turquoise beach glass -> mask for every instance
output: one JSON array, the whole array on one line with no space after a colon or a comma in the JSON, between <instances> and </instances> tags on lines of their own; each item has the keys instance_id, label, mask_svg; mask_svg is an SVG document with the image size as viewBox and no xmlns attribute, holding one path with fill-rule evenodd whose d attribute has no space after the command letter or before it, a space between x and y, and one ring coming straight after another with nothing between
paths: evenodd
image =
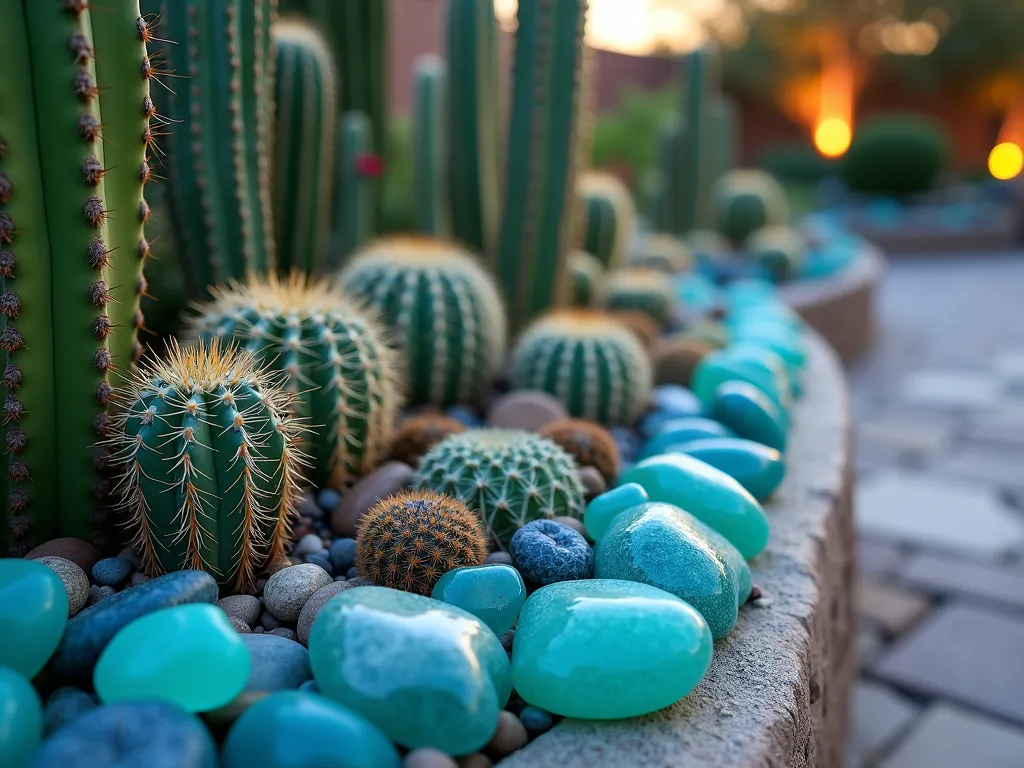
<instances>
[{"instance_id":1,"label":"turquoise beach glass","mask_svg":"<svg viewBox=\"0 0 1024 768\"><path fill-rule=\"evenodd\" d=\"M512 628L526 599L526 586L518 570L508 565L497 564L471 567L461 567L445 573L432 590L432 598L462 609L479 618L499 637Z\"/></svg>"},{"instance_id":2,"label":"turquoise beach glass","mask_svg":"<svg viewBox=\"0 0 1024 768\"><path fill-rule=\"evenodd\" d=\"M35 561L11 558L0 560L0 662L0 666L11 668L30 680L38 673L50 658L60 641L67 623L68 601L66 589L54 571Z\"/></svg>"},{"instance_id":3,"label":"turquoise beach glass","mask_svg":"<svg viewBox=\"0 0 1024 768\"><path fill-rule=\"evenodd\" d=\"M22 768L27 765L30 758L41 740L43 729L43 718L41 702L32 684L24 677L14 670L6 667L0 667L0 766L7 768Z\"/></svg>"},{"instance_id":4,"label":"turquoise beach glass","mask_svg":"<svg viewBox=\"0 0 1024 768\"><path fill-rule=\"evenodd\" d=\"M777 450L756 441L728 437L696 440L679 447L678 451L694 457L726 473L735 479L761 503L773 494L784 479L786 471L784 456Z\"/></svg>"},{"instance_id":5,"label":"turquoise beach glass","mask_svg":"<svg viewBox=\"0 0 1024 768\"><path fill-rule=\"evenodd\" d=\"M584 527L590 539L596 542L602 538L611 523L617 515L626 510L647 503L650 499L642 486L636 483L625 483L594 498L587 506L584 516Z\"/></svg>"},{"instance_id":6,"label":"turquoise beach glass","mask_svg":"<svg viewBox=\"0 0 1024 768\"><path fill-rule=\"evenodd\" d=\"M642 459L664 453L690 441L707 438L724 437L730 437L735 435L729 428L714 420L702 417L685 417L665 422L650 439L645 442L637 458Z\"/></svg>"},{"instance_id":7,"label":"turquoise beach glass","mask_svg":"<svg viewBox=\"0 0 1024 768\"><path fill-rule=\"evenodd\" d=\"M788 423L782 411L758 388L742 381L729 381L719 387L709 407L711 417L729 427L739 437L758 442L784 453L788 442Z\"/></svg>"}]
</instances>

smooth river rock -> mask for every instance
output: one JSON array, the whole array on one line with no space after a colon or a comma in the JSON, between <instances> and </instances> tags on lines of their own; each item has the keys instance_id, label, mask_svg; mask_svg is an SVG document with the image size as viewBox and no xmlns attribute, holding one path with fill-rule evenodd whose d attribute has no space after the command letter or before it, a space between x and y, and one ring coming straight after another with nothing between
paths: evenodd
<instances>
[{"instance_id":1,"label":"smooth river rock","mask_svg":"<svg viewBox=\"0 0 1024 768\"><path fill-rule=\"evenodd\" d=\"M638 455L638 459L642 459L672 451L679 446L691 441L700 439L735 436L732 430L717 421L702 417L685 417L665 422L642 447Z\"/></svg>"},{"instance_id":2,"label":"smooth river rock","mask_svg":"<svg viewBox=\"0 0 1024 768\"><path fill-rule=\"evenodd\" d=\"M513 627L526 599L526 587L522 576L517 569L509 565L496 564L456 568L444 574L433 588L431 597L461 609L479 618L499 637Z\"/></svg>"},{"instance_id":3,"label":"smooth river rock","mask_svg":"<svg viewBox=\"0 0 1024 768\"><path fill-rule=\"evenodd\" d=\"M755 386L741 381L731 381L721 385L716 392L709 409L710 415L733 430L737 436L764 444L781 452L785 452L788 440L788 421L783 413L774 402Z\"/></svg>"},{"instance_id":4,"label":"smooth river rock","mask_svg":"<svg viewBox=\"0 0 1024 768\"><path fill-rule=\"evenodd\" d=\"M700 460L726 473L735 479L761 503L769 498L783 481L786 470L784 457L779 451L761 443L740 438L709 438L688 443L677 450Z\"/></svg>"},{"instance_id":5,"label":"smooth river rock","mask_svg":"<svg viewBox=\"0 0 1024 768\"><path fill-rule=\"evenodd\" d=\"M88 600L90 587L89 578L86 573L74 562L58 556L44 556L33 561L49 568L58 576L66 591L68 604L67 613L69 618L79 612L86 604Z\"/></svg>"},{"instance_id":6,"label":"smooth river rock","mask_svg":"<svg viewBox=\"0 0 1024 768\"><path fill-rule=\"evenodd\" d=\"M28 764L28 760L38 745L43 733L43 718L41 702L32 684L20 674L9 668L0 666L0 766L7 768L22 768Z\"/></svg>"},{"instance_id":7,"label":"smooth river rock","mask_svg":"<svg viewBox=\"0 0 1024 768\"><path fill-rule=\"evenodd\" d=\"M8 558L0 560L0 667L9 667L30 680L40 671L57 647L68 621L68 606L66 590L55 572L46 566L30 560Z\"/></svg>"},{"instance_id":8,"label":"smooth river rock","mask_svg":"<svg viewBox=\"0 0 1024 768\"><path fill-rule=\"evenodd\" d=\"M305 682L312 679L308 650L298 642L269 633L244 635L240 638L250 652L251 668L245 687L245 691L259 691L272 692L299 688Z\"/></svg>"},{"instance_id":9,"label":"smooth river rock","mask_svg":"<svg viewBox=\"0 0 1024 768\"><path fill-rule=\"evenodd\" d=\"M272 575L265 586L263 594L265 604L268 611L282 622L293 622L297 621L303 607L308 599L317 591L333 582L333 577L318 565L305 563L282 569Z\"/></svg>"}]
</instances>

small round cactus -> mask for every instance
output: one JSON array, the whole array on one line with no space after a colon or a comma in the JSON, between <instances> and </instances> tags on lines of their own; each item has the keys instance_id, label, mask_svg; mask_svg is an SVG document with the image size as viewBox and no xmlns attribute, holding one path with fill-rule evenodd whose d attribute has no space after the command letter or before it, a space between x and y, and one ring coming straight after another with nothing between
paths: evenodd
<instances>
[{"instance_id":1,"label":"small round cactus","mask_svg":"<svg viewBox=\"0 0 1024 768\"><path fill-rule=\"evenodd\" d=\"M614 482L620 470L620 456L618 446L610 432L599 424L581 419L564 419L548 424L540 430L539 435L550 440L560 446L575 459L580 466L594 466L609 483Z\"/></svg>"},{"instance_id":2,"label":"small round cactus","mask_svg":"<svg viewBox=\"0 0 1024 768\"><path fill-rule=\"evenodd\" d=\"M503 363L506 343L506 322L502 302L493 282L471 253L453 242L426 237L402 236L378 239L356 253L338 277L343 289L367 302L386 321L407 361L410 404L430 404L441 406L478 401Z\"/></svg>"},{"instance_id":3,"label":"small round cactus","mask_svg":"<svg viewBox=\"0 0 1024 768\"><path fill-rule=\"evenodd\" d=\"M577 475L578 467L570 455L552 441L524 431L483 429L450 436L433 448L422 460L415 479L415 488L426 488L458 498L481 515L488 535L501 549L506 549L513 534L530 520L560 516L583 517L585 491Z\"/></svg>"},{"instance_id":4,"label":"small round cactus","mask_svg":"<svg viewBox=\"0 0 1024 768\"><path fill-rule=\"evenodd\" d=\"M749 258L758 264L771 279L777 283L791 279L798 274L807 251L806 237L799 231L787 226L769 226L756 231L749 237L744 245L744 251Z\"/></svg>"},{"instance_id":5,"label":"small round cactus","mask_svg":"<svg viewBox=\"0 0 1024 768\"><path fill-rule=\"evenodd\" d=\"M565 283L568 293L566 304L576 307L588 307L596 303L603 290L605 272L601 263L596 257L585 251L576 250L569 253L568 264L568 275Z\"/></svg>"},{"instance_id":6,"label":"small round cactus","mask_svg":"<svg viewBox=\"0 0 1024 768\"><path fill-rule=\"evenodd\" d=\"M610 425L632 423L645 408L650 394L652 375L650 359L639 339L616 319L604 313L585 310L566 310L552 313L537 320L524 332L513 354L513 380L516 388L540 389L548 392L562 401L570 415Z\"/></svg>"},{"instance_id":7,"label":"small round cactus","mask_svg":"<svg viewBox=\"0 0 1024 768\"><path fill-rule=\"evenodd\" d=\"M663 233L655 233L647 239L642 250L635 254L630 261L631 266L656 270L664 273L678 274L690 271L693 266L693 255L686 243L675 236Z\"/></svg>"},{"instance_id":8,"label":"small round cactus","mask_svg":"<svg viewBox=\"0 0 1024 768\"><path fill-rule=\"evenodd\" d=\"M459 500L427 490L423 491L406 491L379 501L361 520L357 533L357 550L356 563L362 575L377 585L428 596L441 576L457 567L482 565L487 555L486 539L480 520Z\"/></svg>"},{"instance_id":9,"label":"small round cactus","mask_svg":"<svg viewBox=\"0 0 1024 768\"><path fill-rule=\"evenodd\" d=\"M760 170L737 170L724 175L716 182L713 195L718 230L735 244L743 243L754 231L768 225L782 225L788 223L789 211L784 190L772 176Z\"/></svg>"},{"instance_id":10,"label":"small round cactus","mask_svg":"<svg viewBox=\"0 0 1024 768\"><path fill-rule=\"evenodd\" d=\"M604 304L608 310L634 310L646 313L661 327L667 325L672 318L676 308L676 301L670 283L662 272L654 269L629 268L616 271L610 274L606 284Z\"/></svg>"},{"instance_id":11,"label":"small round cactus","mask_svg":"<svg viewBox=\"0 0 1024 768\"><path fill-rule=\"evenodd\" d=\"M172 342L167 357L140 368L119 394L121 415L115 425L115 436L108 441L114 461L123 471L119 484L122 510L134 530L134 546L142 555L144 568L150 575L181 569L204 569L235 591L248 590L267 563L283 554L290 537L290 520L299 497L297 484L304 459L296 446L300 426L291 416L293 396L282 387L283 376L258 367L252 353L212 344L182 349Z\"/></svg>"},{"instance_id":12,"label":"small round cactus","mask_svg":"<svg viewBox=\"0 0 1024 768\"><path fill-rule=\"evenodd\" d=\"M403 422L393 437L391 451L391 458L415 468L426 453L435 445L451 435L465 432L466 425L454 418L435 413L424 413L412 417Z\"/></svg>"},{"instance_id":13,"label":"small round cactus","mask_svg":"<svg viewBox=\"0 0 1024 768\"><path fill-rule=\"evenodd\" d=\"M684 332L663 338L655 347L652 355L654 368L655 385L674 384L689 387L694 370L704 358L718 347L706 340Z\"/></svg>"},{"instance_id":14,"label":"small round cactus","mask_svg":"<svg viewBox=\"0 0 1024 768\"><path fill-rule=\"evenodd\" d=\"M618 178L609 173L592 171L581 174L575 186L580 210L583 249L595 256L606 269L620 266L636 225L636 210L630 191Z\"/></svg>"},{"instance_id":15,"label":"small round cactus","mask_svg":"<svg viewBox=\"0 0 1024 768\"><path fill-rule=\"evenodd\" d=\"M286 374L286 388L297 394L294 411L316 429L306 437L313 462L309 479L318 486L345 487L376 467L388 448L401 400L399 356L388 346L385 331L370 315L326 281L312 280L295 271L287 279L254 277L244 284L234 283L213 291L214 301L201 307L193 322L193 333L204 340L218 339L251 350L259 363Z\"/></svg>"},{"instance_id":16,"label":"small round cactus","mask_svg":"<svg viewBox=\"0 0 1024 768\"><path fill-rule=\"evenodd\" d=\"M691 253L697 271L713 279L717 274L719 265L728 258L732 250L730 243L721 234L713 230L694 230L686 236L685 241Z\"/></svg>"}]
</instances>

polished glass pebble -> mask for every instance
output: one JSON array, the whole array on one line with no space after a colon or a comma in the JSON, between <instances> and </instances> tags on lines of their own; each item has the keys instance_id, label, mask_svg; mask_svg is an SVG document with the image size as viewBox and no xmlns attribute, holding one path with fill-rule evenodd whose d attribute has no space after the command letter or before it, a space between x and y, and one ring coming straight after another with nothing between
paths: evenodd
<instances>
[{"instance_id":1,"label":"polished glass pebble","mask_svg":"<svg viewBox=\"0 0 1024 768\"><path fill-rule=\"evenodd\" d=\"M763 444L781 452L785 452L788 440L787 433L787 424L784 415L773 401L766 396L759 388L741 381L729 381L719 387L709 409L710 415L733 430L737 436Z\"/></svg>"},{"instance_id":2,"label":"polished glass pebble","mask_svg":"<svg viewBox=\"0 0 1024 768\"><path fill-rule=\"evenodd\" d=\"M718 389L722 384L733 381L745 382L759 388L780 410L788 407L790 400L789 383L773 368L763 363L735 353L732 347L707 354L695 369L692 380L693 389L704 405L705 414L714 418L710 409Z\"/></svg>"},{"instance_id":3,"label":"polished glass pebble","mask_svg":"<svg viewBox=\"0 0 1024 768\"><path fill-rule=\"evenodd\" d=\"M478 618L465 611L430 598L386 588L369 586L344 591L324 605L314 622L308 642L314 677L323 694L365 717L393 741L407 748L432 747L453 755L464 755L478 750L488 743L497 725L498 715L511 694L511 674L507 654L495 634Z\"/></svg>"},{"instance_id":4,"label":"polished glass pebble","mask_svg":"<svg viewBox=\"0 0 1024 768\"><path fill-rule=\"evenodd\" d=\"M53 570L34 561L15 558L0 559L0 652L0 666L9 667L29 679L35 676L47 662L59 643L67 623L68 597L62 582Z\"/></svg>"},{"instance_id":5,"label":"polished glass pebble","mask_svg":"<svg viewBox=\"0 0 1024 768\"><path fill-rule=\"evenodd\" d=\"M620 484L635 482L644 488L650 500L671 504L685 510L723 536L734 545L745 559L752 558L766 547L769 535L769 523L759 503L733 478L721 471L691 456L676 453L653 457L637 463L620 477Z\"/></svg>"},{"instance_id":6,"label":"polished glass pebble","mask_svg":"<svg viewBox=\"0 0 1024 768\"><path fill-rule=\"evenodd\" d=\"M665 590L688 602L704 617L715 639L723 637L731 631L737 619L739 605L748 597L751 580L749 568L737 550L723 537L686 512L666 503L649 503L626 511L617 516L597 547L595 577L601 579L617 579L640 582ZM741 585L745 585L748 593L741 595Z\"/></svg>"},{"instance_id":7,"label":"polished glass pebble","mask_svg":"<svg viewBox=\"0 0 1024 768\"><path fill-rule=\"evenodd\" d=\"M625 483L594 498L587 506L584 516L584 526L589 537L596 542L602 538L614 518L623 511L648 502L650 499L642 486L636 483Z\"/></svg>"},{"instance_id":8,"label":"polished glass pebble","mask_svg":"<svg viewBox=\"0 0 1024 768\"><path fill-rule=\"evenodd\" d=\"M136 620L117 633L102 653L94 671L95 689L103 703L144 698L171 702L190 712L205 712L228 704L245 686L250 674L250 653L222 610L207 604L190 604L160 610Z\"/></svg>"},{"instance_id":9,"label":"polished glass pebble","mask_svg":"<svg viewBox=\"0 0 1024 768\"><path fill-rule=\"evenodd\" d=\"M295 691L284 691L271 694L249 707L234 724L229 733L222 754L223 768L382 768L399 768L401 761L396 749L379 730L363 717L323 696Z\"/></svg>"},{"instance_id":10,"label":"polished glass pebble","mask_svg":"<svg viewBox=\"0 0 1024 768\"><path fill-rule=\"evenodd\" d=\"M480 619L499 637L513 627L526 599L526 586L518 570L509 565L496 564L473 567L461 567L445 573L434 587L431 596L435 599L464 610Z\"/></svg>"},{"instance_id":11,"label":"polished glass pebble","mask_svg":"<svg viewBox=\"0 0 1024 768\"><path fill-rule=\"evenodd\" d=\"M687 442L707 438L735 436L730 429L717 421L702 417L685 417L665 422L658 430L643 446L638 455L638 460L668 452Z\"/></svg>"},{"instance_id":12,"label":"polished glass pebble","mask_svg":"<svg viewBox=\"0 0 1024 768\"><path fill-rule=\"evenodd\" d=\"M0 666L0 766L7 768L23 768L39 744L43 731L43 716L41 702L32 684L24 677L13 669Z\"/></svg>"},{"instance_id":13,"label":"polished glass pebble","mask_svg":"<svg viewBox=\"0 0 1024 768\"><path fill-rule=\"evenodd\" d=\"M698 459L724 472L734 478L759 501L763 502L775 491L784 479L786 471L784 457L778 450L757 442L739 438L728 437L696 440L679 447L679 451Z\"/></svg>"},{"instance_id":14,"label":"polished glass pebble","mask_svg":"<svg viewBox=\"0 0 1024 768\"><path fill-rule=\"evenodd\" d=\"M527 703L559 715L588 719L622 719L656 711L681 699L699 683L711 663L713 644L711 633L704 619L693 607L672 594L648 585L629 581L598 579L551 584L530 595L519 620L513 648L513 675L516 691Z\"/></svg>"}]
</instances>

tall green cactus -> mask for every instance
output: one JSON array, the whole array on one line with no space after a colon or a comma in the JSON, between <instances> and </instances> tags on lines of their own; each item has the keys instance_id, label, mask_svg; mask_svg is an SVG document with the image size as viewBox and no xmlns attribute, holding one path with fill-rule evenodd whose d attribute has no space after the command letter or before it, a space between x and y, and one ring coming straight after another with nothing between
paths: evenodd
<instances>
[{"instance_id":1,"label":"tall green cactus","mask_svg":"<svg viewBox=\"0 0 1024 768\"><path fill-rule=\"evenodd\" d=\"M711 125L710 132L712 139L712 162L710 174L712 184L724 175L737 167L737 160L739 136L739 123L736 103L728 97L715 98L711 105L709 117Z\"/></svg>"},{"instance_id":2,"label":"tall green cactus","mask_svg":"<svg viewBox=\"0 0 1024 768\"><path fill-rule=\"evenodd\" d=\"M451 226L451 217L448 194L448 137L446 133L447 111L447 74L445 62L437 56L429 55L419 58L415 68L415 99L413 121L415 205L418 230L425 235L448 236Z\"/></svg>"},{"instance_id":3,"label":"tall green cactus","mask_svg":"<svg viewBox=\"0 0 1024 768\"><path fill-rule=\"evenodd\" d=\"M587 0L520 0L518 6L512 106L506 162L504 208L496 271L507 298L511 327L519 330L531 318L545 311L564 296L562 287L571 240L573 196L577 156L575 148L583 38Z\"/></svg>"},{"instance_id":4,"label":"tall green cactus","mask_svg":"<svg viewBox=\"0 0 1024 768\"><path fill-rule=\"evenodd\" d=\"M498 101L497 34L493 0L448 0L446 7L446 48L449 79L447 127L449 152L447 169L453 236L478 253L492 253L496 241L500 211L499 145L501 140L500 109Z\"/></svg>"},{"instance_id":5,"label":"tall green cactus","mask_svg":"<svg viewBox=\"0 0 1024 768\"><path fill-rule=\"evenodd\" d=\"M274 143L273 206L279 270L285 275L296 267L312 274L325 259L329 241L334 179L334 157L337 127L336 93L338 88L334 60L325 40L315 28L298 19L276 23L272 29L276 50L275 98L276 112Z\"/></svg>"},{"instance_id":6,"label":"tall green cactus","mask_svg":"<svg viewBox=\"0 0 1024 768\"><path fill-rule=\"evenodd\" d=\"M680 209L677 198L678 184L674 175L676 164L675 157L683 137L683 128L679 115L674 112L665 115L659 123L656 168L653 174L649 198L648 214L653 223L655 230L674 233L683 232L683 226L680 222Z\"/></svg>"},{"instance_id":7,"label":"tall green cactus","mask_svg":"<svg viewBox=\"0 0 1024 768\"><path fill-rule=\"evenodd\" d=\"M686 57L686 61L681 110L683 122L681 140L674 155L674 177L679 186L675 199L680 215L676 234L684 234L694 229L710 226L713 218L710 195L714 172L715 160L710 148L713 144L711 122L709 118L710 101L720 92L721 77L719 55L714 43L708 42Z\"/></svg>"},{"instance_id":8,"label":"tall green cactus","mask_svg":"<svg viewBox=\"0 0 1024 768\"><path fill-rule=\"evenodd\" d=\"M366 115L360 112L350 112L342 116L338 138L338 158L336 166L334 224L329 260L331 269L335 268L354 251L370 239L374 232L373 198L375 186L374 173L365 165L372 157L372 128Z\"/></svg>"}]
</instances>

